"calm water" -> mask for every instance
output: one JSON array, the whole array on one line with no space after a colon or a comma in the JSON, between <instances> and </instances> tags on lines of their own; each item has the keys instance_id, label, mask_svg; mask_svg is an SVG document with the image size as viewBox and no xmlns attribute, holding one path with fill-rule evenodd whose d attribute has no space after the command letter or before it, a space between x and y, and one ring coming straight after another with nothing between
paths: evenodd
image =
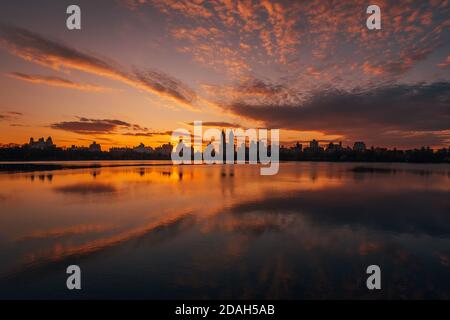
<instances>
[{"instance_id":1,"label":"calm water","mask_svg":"<svg viewBox=\"0 0 450 320\"><path fill-rule=\"evenodd\" d=\"M277 176L260 176L258 166L142 166L67 170L27 173L0 173L0 298L143 298L160 299L193 298L321 299L336 298L450 298L450 165L386 165L314 163L283 163ZM366 290L366 266L377 263L382 268L382 291L376 293ZM65 268L71 264L78 264L82 269L82 292L67 291ZM350 170L356 166L396 169L355 172Z\"/></svg>"}]
</instances>

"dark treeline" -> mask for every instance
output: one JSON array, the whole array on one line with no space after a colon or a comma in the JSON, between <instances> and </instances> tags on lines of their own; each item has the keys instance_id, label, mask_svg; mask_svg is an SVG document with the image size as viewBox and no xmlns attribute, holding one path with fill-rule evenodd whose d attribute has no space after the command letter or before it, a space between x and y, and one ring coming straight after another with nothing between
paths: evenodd
<instances>
[{"instance_id":1,"label":"dark treeline","mask_svg":"<svg viewBox=\"0 0 450 320\"><path fill-rule=\"evenodd\" d=\"M425 163L450 163L450 149L442 149L435 151L429 148L425 148L409 150L402 150L373 148L359 151L350 149L346 149L330 152L326 150L321 150L315 151L307 150L297 151L293 149L288 149L282 148L280 151L280 160L303 161L314 161L359 162L402 162Z\"/></svg>"},{"instance_id":2,"label":"dark treeline","mask_svg":"<svg viewBox=\"0 0 450 320\"><path fill-rule=\"evenodd\" d=\"M325 149L313 150L309 149L297 150L294 148L287 149L282 147L280 150L280 161L314 161L359 162L403 162L426 163L450 163L450 149L440 149L436 151L429 148L425 148L410 150L403 150L374 148L363 150L354 150L347 148L340 150L331 151ZM148 153L135 152L131 149L125 152L113 152L99 151L95 152L84 149L75 150L58 148L36 149L18 146L10 148L0 148L0 161L72 161L95 160L171 160L170 154L154 152Z\"/></svg>"}]
</instances>

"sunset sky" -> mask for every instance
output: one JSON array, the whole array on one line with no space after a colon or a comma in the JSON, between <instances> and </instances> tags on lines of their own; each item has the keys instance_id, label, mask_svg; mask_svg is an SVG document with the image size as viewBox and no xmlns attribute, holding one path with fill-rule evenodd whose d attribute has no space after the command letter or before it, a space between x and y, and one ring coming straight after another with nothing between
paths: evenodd
<instances>
[{"instance_id":1,"label":"sunset sky","mask_svg":"<svg viewBox=\"0 0 450 320\"><path fill-rule=\"evenodd\" d=\"M58 0L2 0L0 7L0 143L26 143L28 139L51 136L58 146L87 145L95 140L107 148L112 146L157 145L169 141L171 132L178 128L191 128L189 124L198 120L215 127L280 128L282 144L318 139L322 141L342 141L350 146L358 139L369 145L406 148L423 146L440 147L450 145L450 5L448 0L392 1L301 1L235 0L85 0L68 1ZM77 3L82 9L82 30L69 31L66 27L66 7ZM382 30L368 30L366 9L369 4L378 4L382 11Z\"/></svg>"}]
</instances>

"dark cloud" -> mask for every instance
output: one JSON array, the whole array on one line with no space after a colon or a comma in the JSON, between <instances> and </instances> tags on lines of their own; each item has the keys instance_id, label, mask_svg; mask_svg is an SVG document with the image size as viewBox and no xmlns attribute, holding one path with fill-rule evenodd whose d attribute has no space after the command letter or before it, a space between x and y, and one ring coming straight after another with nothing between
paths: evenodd
<instances>
[{"instance_id":1,"label":"dark cloud","mask_svg":"<svg viewBox=\"0 0 450 320\"><path fill-rule=\"evenodd\" d=\"M254 104L244 99L232 102L228 108L234 113L249 119L264 121L268 127L306 131L321 131L327 134L343 135L351 139L368 138L375 142L384 137L404 142L409 139L409 144L417 138L423 143L428 141L443 142L449 138L447 130L450 130L450 82L438 82L429 84L418 84L410 85L406 84L388 85L362 90L346 91L331 89L315 92L301 104L285 104L267 98L261 104Z\"/></svg>"},{"instance_id":2,"label":"dark cloud","mask_svg":"<svg viewBox=\"0 0 450 320\"><path fill-rule=\"evenodd\" d=\"M126 136L143 137L150 137L162 135L168 135L167 132L140 132L136 133L129 132L127 133L121 134Z\"/></svg>"},{"instance_id":3,"label":"dark cloud","mask_svg":"<svg viewBox=\"0 0 450 320\"><path fill-rule=\"evenodd\" d=\"M51 124L50 127L54 129L62 130L85 135L92 135L109 134L139 137L150 137L162 135L170 135L170 132L165 132L153 131L146 127L137 124L133 124L122 120L114 119L93 119L79 116L77 121L65 121ZM111 139L96 137L97 140L113 141ZM90 141L90 139L86 139L86 141Z\"/></svg>"},{"instance_id":4,"label":"dark cloud","mask_svg":"<svg viewBox=\"0 0 450 320\"><path fill-rule=\"evenodd\" d=\"M9 111L1 112L0 110L0 121L7 121L16 120L22 116L24 115L20 112L13 111Z\"/></svg>"},{"instance_id":5,"label":"dark cloud","mask_svg":"<svg viewBox=\"0 0 450 320\"><path fill-rule=\"evenodd\" d=\"M78 121L65 121L51 124L50 127L54 129L63 130L73 132L80 134L112 134L135 135L140 135L144 136L148 133L149 129L136 124L132 124L121 120L113 119L92 119L84 117L78 117Z\"/></svg>"},{"instance_id":6,"label":"dark cloud","mask_svg":"<svg viewBox=\"0 0 450 320\"><path fill-rule=\"evenodd\" d=\"M114 126L120 126L129 127L133 126L133 125L127 122L120 120L109 120L107 119L105 120L91 119L83 117L81 117L78 119L82 122L99 123L106 123L110 124Z\"/></svg>"},{"instance_id":7,"label":"dark cloud","mask_svg":"<svg viewBox=\"0 0 450 320\"><path fill-rule=\"evenodd\" d=\"M194 91L180 81L171 77L166 74L162 72L151 70L143 71L135 70L134 73L137 79L144 87L148 87L157 92L163 95L171 97L179 101L189 105L196 99L196 95Z\"/></svg>"},{"instance_id":8,"label":"dark cloud","mask_svg":"<svg viewBox=\"0 0 450 320\"><path fill-rule=\"evenodd\" d=\"M274 95L279 94L287 90L285 86L279 84L275 84L258 79L251 79L244 82L238 86L237 91L241 93L257 95L271 96Z\"/></svg>"},{"instance_id":9,"label":"dark cloud","mask_svg":"<svg viewBox=\"0 0 450 320\"><path fill-rule=\"evenodd\" d=\"M82 118L78 121L66 121L52 124L50 128L62 130L69 131L81 134L102 134L111 133L115 131L121 127L129 127L131 124L118 120L110 120L106 119L102 120L97 120Z\"/></svg>"},{"instance_id":10,"label":"dark cloud","mask_svg":"<svg viewBox=\"0 0 450 320\"><path fill-rule=\"evenodd\" d=\"M235 128L241 128L241 126L237 124L233 123L218 121L205 121L201 123L203 124L201 125L208 127L218 127ZM187 123L187 125L192 126L194 125L194 122L189 122L191 123Z\"/></svg>"},{"instance_id":11,"label":"dark cloud","mask_svg":"<svg viewBox=\"0 0 450 320\"><path fill-rule=\"evenodd\" d=\"M102 57L98 57L78 50L67 45L54 40L50 40L38 34L22 28L0 24L0 45L4 47L13 54L26 60L56 69L63 68L77 70L120 81L140 89L145 90L154 94L177 101L184 105L193 108L192 103L196 98L195 92L190 89L178 80L168 75L161 72L150 70L142 71L137 69L132 72L127 71L117 63L109 59ZM63 82L57 81L61 86Z\"/></svg>"}]
</instances>

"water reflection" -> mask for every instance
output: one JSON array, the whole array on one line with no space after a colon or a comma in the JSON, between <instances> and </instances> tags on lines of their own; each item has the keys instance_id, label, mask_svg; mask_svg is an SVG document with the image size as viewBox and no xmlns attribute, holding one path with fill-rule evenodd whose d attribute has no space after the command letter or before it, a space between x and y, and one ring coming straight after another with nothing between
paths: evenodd
<instances>
[{"instance_id":1,"label":"water reflection","mask_svg":"<svg viewBox=\"0 0 450 320\"><path fill-rule=\"evenodd\" d=\"M101 183L77 183L73 184L62 186L55 188L54 190L61 193L66 193L71 194L69 193L85 195L89 194L112 193L117 191L117 187L113 184Z\"/></svg>"},{"instance_id":2,"label":"water reflection","mask_svg":"<svg viewBox=\"0 0 450 320\"><path fill-rule=\"evenodd\" d=\"M34 179L38 179L41 182L47 182L51 183L53 179L53 174L41 174L37 175L33 174L29 176L30 181L34 182L36 180Z\"/></svg>"},{"instance_id":3,"label":"water reflection","mask_svg":"<svg viewBox=\"0 0 450 320\"><path fill-rule=\"evenodd\" d=\"M0 174L2 210L0 217L0 298L30 297L73 298L73 294L62 289L65 282L64 267L75 262L81 266L86 277L86 289L76 298L274 298L297 299L320 298L450 298L450 183L448 166L382 165L367 167L350 164L316 163L283 163L276 177L260 176L258 166L156 166L87 168L53 171L49 180L47 172ZM378 263L383 269L383 292L368 292L365 286L365 266ZM50 183L32 183L35 175ZM115 284L114 290L110 289L111 278Z\"/></svg>"}]
</instances>

